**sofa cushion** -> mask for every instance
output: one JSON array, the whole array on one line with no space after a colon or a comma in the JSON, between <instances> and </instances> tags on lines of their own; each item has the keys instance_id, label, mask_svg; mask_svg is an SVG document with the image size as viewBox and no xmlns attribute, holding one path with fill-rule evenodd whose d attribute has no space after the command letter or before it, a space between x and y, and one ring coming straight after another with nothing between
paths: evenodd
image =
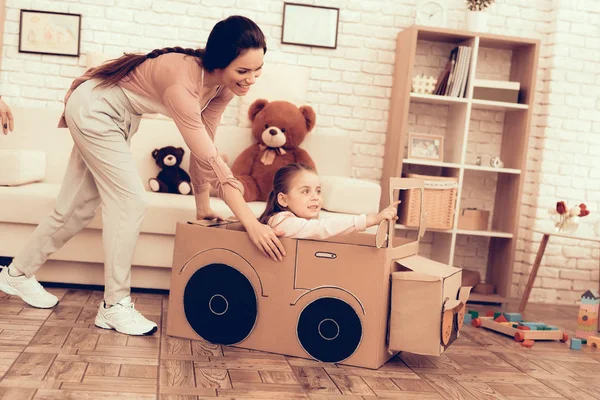
<instances>
[{"instance_id":1,"label":"sofa cushion","mask_svg":"<svg viewBox=\"0 0 600 400\"><path fill-rule=\"evenodd\" d=\"M37 225L53 211L56 198L60 190L60 184L34 183L15 187L0 187L0 222L7 222ZM146 196L147 208L141 228L142 233L174 235L177 222L193 221L196 217L195 200L193 196L186 196L174 194L147 192ZM219 198L211 198L211 208L216 212L224 216L234 215L224 201ZM102 228L101 206L97 211L93 220L88 224L87 228L98 229ZM248 204L255 217L259 217L264 210L265 202L252 202ZM322 211L320 216L331 215L326 211Z\"/></svg>"},{"instance_id":2,"label":"sofa cushion","mask_svg":"<svg viewBox=\"0 0 600 400\"><path fill-rule=\"evenodd\" d=\"M46 152L35 150L7 149L0 149L0 186L16 186L43 180L46 175Z\"/></svg>"},{"instance_id":3,"label":"sofa cushion","mask_svg":"<svg viewBox=\"0 0 600 400\"><path fill-rule=\"evenodd\" d=\"M381 192L380 185L369 181L346 177L338 176L320 176L320 180L322 192L323 209L334 212L352 214L374 214L378 212Z\"/></svg>"}]
</instances>

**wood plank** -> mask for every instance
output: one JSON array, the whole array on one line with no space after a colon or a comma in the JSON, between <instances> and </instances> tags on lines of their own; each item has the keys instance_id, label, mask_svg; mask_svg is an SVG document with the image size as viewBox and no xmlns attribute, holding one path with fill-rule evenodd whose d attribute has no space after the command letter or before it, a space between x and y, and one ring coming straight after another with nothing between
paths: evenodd
<instances>
[{"instance_id":1,"label":"wood plank","mask_svg":"<svg viewBox=\"0 0 600 400\"><path fill-rule=\"evenodd\" d=\"M194 363L190 361L166 360L162 360L160 367L160 386L179 387L195 387L194 376Z\"/></svg>"},{"instance_id":2,"label":"wood plank","mask_svg":"<svg viewBox=\"0 0 600 400\"><path fill-rule=\"evenodd\" d=\"M166 336L164 336L161 351L161 353L166 354L183 354L192 355L192 349L191 340Z\"/></svg>"},{"instance_id":3,"label":"wood plank","mask_svg":"<svg viewBox=\"0 0 600 400\"><path fill-rule=\"evenodd\" d=\"M158 389L161 395L161 399L163 394L169 395L184 396L205 396L212 399L217 396L216 389L212 388L207 388L185 387L176 387L162 386Z\"/></svg>"},{"instance_id":4,"label":"wood plank","mask_svg":"<svg viewBox=\"0 0 600 400\"><path fill-rule=\"evenodd\" d=\"M61 347L70 333L71 328L67 327L52 327L42 326L39 330L36 335L32 340L29 345L36 346Z\"/></svg>"},{"instance_id":5,"label":"wood plank","mask_svg":"<svg viewBox=\"0 0 600 400\"><path fill-rule=\"evenodd\" d=\"M156 378L125 377L121 376L117 377L97 376L86 376L83 380L82 384L90 386L94 386L103 390L108 390L112 391L116 388L121 388L122 391L128 391L136 393L152 393L156 391ZM64 383L61 388L65 387Z\"/></svg>"},{"instance_id":6,"label":"wood plank","mask_svg":"<svg viewBox=\"0 0 600 400\"><path fill-rule=\"evenodd\" d=\"M156 398L155 394L144 394L128 392L110 391L93 391L70 389L53 390L47 389L41 389L36 392L34 400L104 400L108 399L115 400L155 400ZM74 384L66 384L67 388Z\"/></svg>"},{"instance_id":7,"label":"wood plank","mask_svg":"<svg viewBox=\"0 0 600 400\"><path fill-rule=\"evenodd\" d=\"M193 340L191 342L192 350L192 354L202 355L217 356L224 356L223 350L221 346L203 341Z\"/></svg>"},{"instance_id":8,"label":"wood plank","mask_svg":"<svg viewBox=\"0 0 600 400\"><path fill-rule=\"evenodd\" d=\"M247 370L228 370L230 378L233 385L238 382L253 383L257 383L262 382L261 376L259 371Z\"/></svg>"},{"instance_id":9,"label":"wood plank","mask_svg":"<svg viewBox=\"0 0 600 400\"><path fill-rule=\"evenodd\" d=\"M426 380L420 379L400 379L392 378L392 380L402 391L421 392L437 392Z\"/></svg>"},{"instance_id":10,"label":"wood plank","mask_svg":"<svg viewBox=\"0 0 600 400\"><path fill-rule=\"evenodd\" d=\"M370 396L375 394L365 382L362 378L358 376L348 375L330 375L330 377L336 385L341 392L345 395L350 394Z\"/></svg>"},{"instance_id":11,"label":"wood plank","mask_svg":"<svg viewBox=\"0 0 600 400\"><path fill-rule=\"evenodd\" d=\"M463 382L459 384L478 399L483 399L496 400L494 399L503 400L509 400L505 396L486 383L482 382Z\"/></svg>"},{"instance_id":12,"label":"wood plank","mask_svg":"<svg viewBox=\"0 0 600 400\"><path fill-rule=\"evenodd\" d=\"M56 356L53 354L22 353L14 362L11 367L5 375L3 379L16 378L31 380L42 380L51 366Z\"/></svg>"},{"instance_id":13,"label":"wood plank","mask_svg":"<svg viewBox=\"0 0 600 400\"><path fill-rule=\"evenodd\" d=\"M89 329L73 328L67 338L62 348L73 348L89 350L93 350L98 342L100 335Z\"/></svg>"},{"instance_id":14,"label":"wood plank","mask_svg":"<svg viewBox=\"0 0 600 400\"><path fill-rule=\"evenodd\" d=\"M83 307L75 306L69 306L59 303L53 310L47 320L49 322L64 322L75 323L83 309Z\"/></svg>"},{"instance_id":15,"label":"wood plank","mask_svg":"<svg viewBox=\"0 0 600 400\"><path fill-rule=\"evenodd\" d=\"M114 377L118 376L121 366L120 364L94 362L90 362L86 371L86 376L110 376ZM145 367L144 365L140 367Z\"/></svg>"},{"instance_id":16,"label":"wood plank","mask_svg":"<svg viewBox=\"0 0 600 400\"><path fill-rule=\"evenodd\" d=\"M87 363L83 362L77 362L56 360L52 365L44 379L45 380L56 380L66 382L77 382L81 381L87 366Z\"/></svg>"},{"instance_id":17,"label":"wood plank","mask_svg":"<svg viewBox=\"0 0 600 400\"><path fill-rule=\"evenodd\" d=\"M67 360L82 361L90 363L109 363L133 365L158 365L158 360L155 358L132 358L125 356L111 356L88 354L83 355L81 354L74 355L58 354L56 357L57 360Z\"/></svg>"},{"instance_id":18,"label":"wood plank","mask_svg":"<svg viewBox=\"0 0 600 400\"><path fill-rule=\"evenodd\" d=\"M421 376L425 380L445 398L449 399L460 400L475 400L477 399L455 381L448 376L443 375L425 374Z\"/></svg>"},{"instance_id":19,"label":"wood plank","mask_svg":"<svg viewBox=\"0 0 600 400\"><path fill-rule=\"evenodd\" d=\"M323 393L342 394L336 386L335 384L323 368L311 367L305 367L291 366L292 369L304 391L308 393Z\"/></svg>"},{"instance_id":20,"label":"wood plank","mask_svg":"<svg viewBox=\"0 0 600 400\"><path fill-rule=\"evenodd\" d=\"M261 385L260 389L254 386L242 389L235 388L231 389L217 389L218 398L222 398L249 399L261 399L265 400L270 399L293 400L300 399L308 399L306 394L292 390L286 390L283 388L276 390L275 389L271 390L264 384ZM260 385L262 384L246 384L249 385Z\"/></svg>"},{"instance_id":21,"label":"wood plank","mask_svg":"<svg viewBox=\"0 0 600 400\"><path fill-rule=\"evenodd\" d=\"M122 377L137 378L152 379L156 379L158 376L158 366L136 365L122 365L118 374L118 375Z\"/></svg>"},{"instance_id":22,"label":"wood plank","mask_svg":"<svg viewBox=\"0 0 600 400\"><path fill-rule=\"evenodd\" d=\"M131 336L127 337L127 347L134 347L151 348L158 349L160 345L160 336L156 335L150 336Z\"/></svg>"},{"instance_id":23,"label":"wood plank","mask_svg":"<svg viewBox=\"0 0 600 400\"><path fill-rule=\"evenodd\" d=\"M293 372L283 371L258 371L259 375L263 383L276 384L285 384L290 385L299 384L297 379Z\"/></svg>"},{"instance_id":24,"label":"wood plank","mask_svg":"<svg viewBox=\"0 0 600 400\"><path fill-rule=\"evenodd\" d=\"M17 388L11 387L0 387L0 399L13 400L31 400L36 393L36 389Z\"/></svg>"},{"instance_id":25,"label":"wood plank","mask_svg":"<svg viewBox=\"0 0 600 400\"><path fill-rule=\"evenodd\" d=\"M227 369L219 369L203 368L195 367L195 378L197 387L210 388L231 388L232 384L229 377Z\"/></svg>"},{"instance_id":26,"label":"wood plank","mask_svg":"<svg viewBox=\"0 0 600 400\"><path fill-rule=\"evenodd\" d=\"M596 392L596 395L590 394L578 388L567 382L559 380L540 380L543 384L551 388L560 394L569 399L574 400L596 400L600 399L600 393Z\"/></svg>"},{"instance_id":27,"label":"wood plank","mask_svg":"<svg viewBox=\"0 0 600 400\"><path fill-rule=\"evenodd\" d=\"M489 386L502 395L507 397L514 396L519 396L524 397L529 394L524 390L518 386L513 384L490 384Z\"/></svg>"}]
</instances>

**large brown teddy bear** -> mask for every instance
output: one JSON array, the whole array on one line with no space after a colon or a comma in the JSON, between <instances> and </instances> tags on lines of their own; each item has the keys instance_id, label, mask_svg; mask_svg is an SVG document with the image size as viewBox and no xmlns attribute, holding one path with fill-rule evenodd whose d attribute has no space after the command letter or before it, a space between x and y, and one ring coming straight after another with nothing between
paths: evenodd
<instances>
[{"instance_id":1,"label":"large brown teddy bear","mask_svg":"<svg viewBox=\"0 0 600 400\"><path fill-rule=\"evenodd\" d=\"M297 107L293 104L285 101L276 101L270 102L264 99L258 99L250 106L248 115L252 123L252 134L257 143L249 147L237 157L231 168L234 175L244 186L244 198L247 202L254 201L266 201L272 186L274 175L279 168L295 162L307 164L315 168L314 162L306 151L298 147L302 142L307 134L314 128L316 120L315 111L309 106Z\"/></svg>"}]
</instances>

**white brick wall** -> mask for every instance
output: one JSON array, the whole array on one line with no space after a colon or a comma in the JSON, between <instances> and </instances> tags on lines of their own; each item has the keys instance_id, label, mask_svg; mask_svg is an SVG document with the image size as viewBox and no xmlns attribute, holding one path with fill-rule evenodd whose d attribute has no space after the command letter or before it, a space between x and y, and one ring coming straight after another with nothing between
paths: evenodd
<instances>
[{"instance_id":1,"label":"white brick wall","mask_svg":"<svg viewBox=\"0 0 600 400\"><path fill-rule=\"evenodd\" d=\"M9 105L60 108L66 90L72 79L84 72L87 52L103 53L114 57L130 51L146 52L166 46L202 47L210 30L217 21L231 14L242 14L254 19L266 33L269 49L265 61L303 65L310 69L309 101L318 115L319 131L350 136L354 142L353 172L356 177L378 180L381 173L397 32L413 23L416 10L416 0L300 0L312 4L341 7L337 50L321 49L280 44L283 2L278 0L7 0L0 92ZM600 169L596 169L600 156L600 0L502 0L492 7L490 23L492 33L541 38L543 43L538 74L535 114L533 120L515 269L515 294L535 256L540 237L531 231L533 226L547 219L546 209L560 198L572 203L585 201L592 210L590 221L600 216ZM592 244L552 238L531 301L574 302L584 287L597 287L599 251ZM80 59L18 53L19 8L83 13ZM472 116L467 161L472 162L477 154L498 152L502 113L474 111ZM490 174L468 173L463 202L492 209L494 181ZM409 124L421 131L444 134L447 109L412 105ZM478 267L486 264L486 238L458 237L456 264ZM437 73L450 48L443 45L423 45L417 55L417 72ZM483 49L479 56L488 78L507 79L509 52ZM449 0L449 28L462 28L464 16L463 0ZM239 102L233 101L222 121L227 125L244 125L247 121L239 121ZM430 233L424 238L423 254L430 254L432 237ZM470 188L483 187L479 192Z\"/></svg>"}]
</instances>

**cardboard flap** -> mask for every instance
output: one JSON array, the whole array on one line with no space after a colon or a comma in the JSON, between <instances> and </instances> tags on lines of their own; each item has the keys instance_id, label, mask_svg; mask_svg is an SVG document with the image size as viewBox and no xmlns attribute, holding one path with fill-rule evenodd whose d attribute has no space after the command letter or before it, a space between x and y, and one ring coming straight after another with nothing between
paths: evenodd
<instances>
[{"instance_id":1,"label":"cardboard flap","mask_svg":"<svg viewBox=\"0 0 600 400\"><path fill-rule=\"evenodd\" d=\"M451 299L449 300L447 300L444 304L444 311L454 310L460 306L462 304L463 304L461 300Z\"/></svg>"},{"instance_id":2,"label":"cardboard flap","mask_svg":"<svg viewBox=\"0 0 600 400\"><path fill-rule=\"evenodd\" d=\"M394 272L391 274L393 280L404 280L415 281L430 282L441 281L442 278L437 276L432 275L408 270Z\"/></svg>"},{"instance_id":3,"label":"cardboard flap","mask_svg":"<svg viewBox=\"0 0 600 400\"><path fill-rule=\"evenodd\" d=\"M461 269L449 266L417 255L411 256L395 261L396 264L407 269L414 271L415 273L419 273L436 277L436 280L448 277L456 273L461 271Z\"/></svg>"},{"instance_id":4,"label":"cardboard flap","mask_svg":"<svg viewBox=\"0 0 600 400\"><path fill-rule=\"evenodd\" d=\"M228 221L212 219L213 220L200 220L188 221L189 224L202 226L204 227L208 227L224 225L229 223Z\"/></svg>"}]
</instances>

